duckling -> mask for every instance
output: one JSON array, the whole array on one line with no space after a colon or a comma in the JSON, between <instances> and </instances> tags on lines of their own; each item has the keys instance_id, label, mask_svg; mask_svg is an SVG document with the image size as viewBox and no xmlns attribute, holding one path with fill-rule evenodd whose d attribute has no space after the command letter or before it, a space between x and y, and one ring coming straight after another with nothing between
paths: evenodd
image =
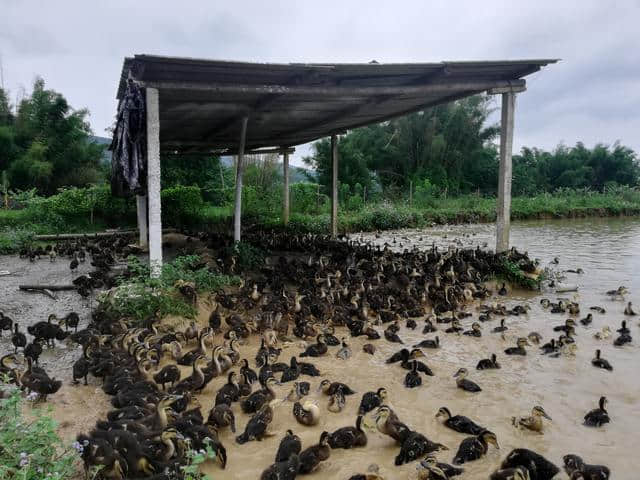
<instances>
[{"instance_id":1,"label":"duckling","mask_svg":"<svg viewBox=\"0 0 640 480\"><path fill-rule=\"evenodd\" d=\"M205 378L202 369L207 364L207 360L204 356L200 355L193 361L193 370L191 375L183 379L169 390L170 393L179 393L187 391L194 391L203 388L205 382Z\"/></svg>"},{"instance_id":2,"label":"duckling","mask_svg":"<svg viewBox=\"0 0 640 480\"><path fill-rule=\"evenodd\" d=\"M397 334L399 330L399 324L397 320L384 330L384 335L386 340L393 343L398 343L402 344L404 343Z\"/></svg>"},{"instance_id":3,"label":"duckling","mask_svg":"<svg viewBox=\"0 0 640 480\"><path fill-rule=\"evenodd\" d=\"M499 469L490 475L489 480L530 480L530 476L529 471L526 467L517 467L513 468Z\"/></svg>"},{"instance_id":4,"label":"duckling","mask_svg":"<svg viewBox=\"0 0 640 480\"><path fill-rule=\"evenodd\" d=\"M331 326L326 329L324 333L325 337L325 342L330 346L337 346L341 344L341 341L334 335L335 331L335 327Z\"/></svg>"},{"instance_id":5,"label":"duckling","mask_svg":"<svg viewBox=\"0 0 640 480\"><path fill-rule=\"evenodd\" d=\"M419 480L447 480L464 472L464 468L455 467L451 465L437 461L436 457L432 455L428 455L425 459L420 462L418 467L418 476Z\"/></svg>"},{"instance_id":6,"label":"duckling","mask_svg":"<svg viewBox=\"0 0 640 480\"><path fill-rule=\"evenodd\" d=\"M422 331L422 334L425 334L437 331L437 328L435 327L430 319L426 319L425 322L425 324Z\"/></svg>"},{"instance_id":7,"label":"duckling","mask_svg":"<svg viewBox=\"0 0 640 480\"><path fill-rule=\"evenodd\" d=\"M624 298L624 295L628 293L628 289L624 286L620 286L616 289L607 291L606 294L611 297L612 301L613 300L620 298Z\"/></svg>"},{"instance_id":8,"label":"duckling","mask_svg":"<svg viewBox=\"0 0 640 480\"><path fill-rule=\"evenodd\" d=\"M372 463L367 469L367 473L361 474L356 474L351 476L348 480L385 480L380 474L378 465Z\"/></svg>"},{"instance_id":9,"label":"duckling","mask_svg":"<svg viewBox=\"0 0 640 480\"><path fill-rule=\"evenodd\" d=\"M326 344L324 340L324 334L318 334L316 338L316 343L311 345L306 348L307 349L298 356L302 357L306 357L310 356L313 357L317 357L322 356L326 354L328 349Z\"/></svg>"},{"instance_id":10,"label":"duckling","mask_svg":"<svg viewBox=\"0 0 640 480\"><path fill-rule=\"evenodd\" d=\"M508 293L507 288L506 290L506 285L503 281L502 285L498 291L498 294L502 296L506 296Z\"/></svg>"},{"instance_id":11,"label":"duckling","mask_svg":"<svg viewBox=\"0 0 640 480\"><path fill-rule=\"evenodd\" d=\"M530 416L518 418L512 417L512 424L517 427L521 427L526 429L540 433L543 433L543 424L542 417L546 418L551 421L551 419L541 406L534 406Z\"/></svg>"},{"instance_id":12,"label":"duckling","mask_svg":"<svg viewBox=\"0 0 640 480\"><path fill-rule=\"evenodd\" d=\"M371 355L374 355L376 351L376 349L375 345L369 343L363 345L363 351Z\"/></svg>"},{"instance_id":13,"label":"duckling","mask_svg":"<svg viewBox=\"0 0 640 480\"><path fill-rule=\"evenodd\" d=\"M619 337L614 340L614 345L617 346L622 346L628 343L632 343L632 338L630 334L626 333L622 333Z\"/></svg>"},{"instance_id":14,"label":"duckling","mask_svg":"<svg viewBox=\"0 0 640 480\"><path fill-rule=\"evenodd\" d=\"M286 399L291 402L295 402L298 401L309 393L310 387L309 382L295 382L290 392L287 396Z\"/></svg>"},{"instance_id":15,"label":"duckling","mask_svg":"<svg viewBox=\"0 0 640 480\"><path fill-rule=\"evenodd\" d=\"M392 438L399 444L401 445L408 436L411 430L403 423L399 420L397 416L388 405L383 405L378 408L375 414L376 427L379 432Z\"/></svg>"},{"instance_id":16,"label":"duckling","mask_svg":"<svg viewBox=\"0 0 640 480\"><path fill-rule=\"evenodd\" d=\"M607 398L603 395L599 400L599 407L588 412L584 417L584 425L594 427L599 427L605 424L611 422L607 411L605 407L608 402Z\"/></svg>"},{"instance_id":17,"label":"duckling","mask_svg":"<svg viewBox=\"0 0 640 480\"><path fill-rule=\"evenodd\" d=\"M333 413L340 413L344 409L346 402L345 395L340 391L338 391L329 397L328 410Z\"/></svg>"},{"instance_id":18,"label":"duckling","mask_svg":"<svg viewBox=\"0 0 640 480\"><path fill-rule=\"evenodd\" d=\"M564 466L566 473L570 476L572 480L575 479L582 478L586 480L609 480L610 472L609 468L603 465L592 465L586 464L580 456L573 454L568 454L563 457Z\"/></svg>"},{"instance_id":19,"label":"duckling","mask_svg":"<svg viewBox=\"0 0 640 480\"><path fill-rule=\"evenodd\" d=\"M586 317L581 319L580 318L580 323L585 326L587 326L591 324L593 319L593 315L590 313L588 313Z\"/></svg>"},{"instance_id":20,"label":"duckling","mask_svg":"<svg viewBox=\"0 0 640 480\"><path fill-rule=\"evenodd\" d=\"M623 320L621 323L621 328L617 329L617 332L621 334L630 334L630 330L627 326L627 324L626 320Z\"/></svg>"},{"instance_id":21,"label":"duckling","mask_svg":"<svg viewBox=\"0 0 640 480\"><path fill-rule=\"evenodd\" d=\"M249 363L247 359L241 359L242 366L241 364L240 372L241 376L245 377L248 382L252 384L258 380L258 376L255 371L250 368Z\"/></svg>"},{"instance_id":22,"label":"duckling","mask_svg":"<svg viewBox=\"0 0 640 480\"><path fill-rule=\"evenodd\" d=\"M477 337L481 337L482 335L482 328L480 324L476 322L473 322L472 327L471 329L463 332L463 335Z\"/></svg>"},{"instance_id":23,"label":"duckling","mask_svg":"<svg viewBox=\"0 0 640 480\"><path fill-rule=\"evenodd\" d=\"M409 431L402 443L400 451L394 461L396 466L402 465L416 460L427 454L442 450L448 450L448 447L442 444L429 440L427 437L420 433L415 431Z\"/></svg>"},{"instance_id":24,"label":"duckling","mask_svg":"<svg viewBox=\"0 0 640 480\"><path fill-rule=\"evenodd\" d=\"M346 342L344 337L343 336L341 343L342 347L340 348L336 354L337 359L345 360L349 359L352 355L352 353L351 349L347 343Z\"/></svg>"},{"instance_id":25,"label":"duckling","mask_svg":"<svg viewBox=\"0 0 640 480\"><path fill-rule=\"evenodd\" d=\"M323 431L317 444L307 448L300 453L300 462L299 473L304 474L308 474L316 470L321 462L327 460L331 454L331 448L329 445L329 432Z\"/></svg>"},{"instance_id":26,"label":"duckling","mask_svg":"<svg viewBox=\"0 0 640 480\"><path fill-rule=\"evenodd\" d=\"M272 387L278 383L274 377L268 377L265 382L264 388L253 393L246 398L241 403L241 408L244 413L253 413L258 411L265 405L275 399L276 393Z\"/></svg>"},{"instance_id":27,"label":"duckling","mask_svg":"<svg viewBox=\"0 0 640 480\"><path fill-rule=\"evenodd\" d=\"M561 345L557 344L555 339L551 339L548 343L544 344L540 349L540 351L541 349L543 354L551 354L558 351L560 346Z\"/></svg>"},{"instance_id":28,"label":"duckling","mask_svg":"<svg viewBox=\"0 0 640 480\"><path fill-rule=\"evenodd\" d=\"M542 340L542 335L541 335L537 332L534 331L529 333L527 337L533 344L538 345L539 345Z\"/></svg>"},{"instance_id":29,"label":"duckling","mask_svg":"<svg viewBox=\"0 0 640 480\"><path fill-rule=\"evenodd\" d=\"M457 465L476 460L480 458L487 453L489 444L492 444L497 449L499 449L496 434L487 430L486 430L475 436L465 438L461 443L455 456L454 455L453 463Z\"/></svg>"},{"instance_id":30,"label":"duckling","mask_svg":"<svg viewBox=\"0 0 640 480\"><path fill-rule=\"evenodd\" d=\"M572 302L567 305L567 309L571 315L578 315L580 312L579 304L575 303L576 302Z\"/></svg>"},{"instance_id":31,"label":"duckling","mask_svg":"<svg viewBox=\"0 0 640 480\"><path fill-rule=\"evenodd\" d=\"M415 345L414 344L414 348L425 348L436 349L440 347L440 343L439 336L437 336L433 339L426 339Z\"/></svg>"},{"instance_id":32,"label":"duckling","mask_svg":"<svg viewBox=\"0 0 640 480\"><path fill-rule=\"evenodd\" d=\"M451 321L451 326L445 330L445 333L455 333L460 334L463 330L463 329L460 324L459 320L455 319Z\"/></svg>"},{"instance_id":33,"label":"duckling","mask_svg":"<svg viewBox=\"0 0 640 480\"><path fill-rule=\"evenodd\" d=\"M614 370L613 369L612 365L605 359L601 358L601 350L597 348L595 357L591 362L593 366L604 369L610 371Z\"/></svg>"},{"instance_id":34,"label":"duckling","mask_svg":"<svg viewBox=\"0 0 640 480\"><path fill-rule=\"evenodd\" d=\"M609 326L605 326L603 327L602 327L601 331L595 333L594 336L597 340L603 340L609 338L611 334L611 330Z\"/></svg>"},{"instance_id":35,"label":"duckling","mask_svg":"<svg viewBox=\"0 0 640 480\"><path fill-rule=\"evenodd\" d=\"M214 406L210 411L207 419L206 424L214 427L216 431L229 426L232 433L236 433L235 416L229 404L221 403Z\"/></svg>"},{"instance_id":36,"label":"duckling","mask_svg":"<svg viewBox=\"0 0 640 480\"><path fill-rule=\"evenodd\" d=\"M291 381L297 380L301 372L300 366L298 364L296 357L291 357L289 366L283 371L280 381L281 383L285 383Z\"/></svg>"},{"instance_id":37,"label":"duckling","mask_svg":"<svg viewBox=\"0 0 640 480\"><path fill-rule=\"evenodd\" d=\"M576 321L570 318L566 320L564 325L556 326L553 329L553 331L561 331L566 333L567 332L572 328L576 326L575 322Z\"/></svg>"},{"instance_id":38,"label":"duckling","mask_svg":"<svg viewBox=\"0 0 640 480\"><path fill-rule=\"evenodd\" d=\"M298 455L301 450L301 441L299 436L295 435L292 430L289 429L281 441L278 448L275 459L276 463L288 460L292 455Z\"/></svg>"},{"instance_id":39,"label":"duckling","mask_svg":"<svg viewBox=\"0 0 640 480\"><path fill-rule=\"evenodd\" d=\"M298 422L303 425L310 426L316 425L318 423L320 416L320 411L317 405L310 401L306 401L303 405L299 402L295 402L293 406L293 415Z\"/></svg>"},{"instance_id":40,"label":"duckling","mask_svg":"<svg viewBox=\"0 0 640 480\"><path fill-rule=\"evenodd\" d=\"M153 380L158 384L162 385L162 389L165 390L166 383L171 383L172 388L180 379L181 377L180 369L176 366L178 365L170 364L164 367L158 372L153 376Z\"/></svg>"},{"instance_id":41,"label":"duckling","mask_svg":"<svg viewBox=\"0 0 640 480\"><path fill-rule=\"evenodd\" d=\"M273 419L273 410L269 403L265 403L261 407L251 418L248 422L243 433L235 438L238 444L243 444L249 441L256 440L260 440L266 436L268 436L267 431L268 426Z\"/></svg>"},{"instance_id":42,"label":"duckling","mask_svg":"<svg viewBox=\"0 0 640 480\"><path fill-rule=\"evenodd\" d=\"M485 428L477 424L466 416L459 415L453 416L447 407L441 407L436 414L436 418L441 418L444 425L451 429L460 433L466 433L472 435L477 435L486 430Z\"/></svg>"},{"instance_id":43,"label":"duckling","mask_svg":"<svg viewBox=\"0 0 640 480\"><path fill-rule=\"evenodd\" d=\"M501 333L509 329L505 325L505 320L503 317L500 321L500 326L494 327L492 331L494 333Z\"/></svg>"},{"instance_id":44,"label":"duckling","mask_svg":"<svg viewBox=\"0 0 640 480\"><path fill-rule=\"evenodd\" d=\"M491 358L481 359L478 363L476 367L477 370L494 369L500 369L501 365L497 362L497 359L496 354L491 354Z\"/></svg>"},{"instance_id":45,"label":"duckling","mask_svg":"<svg viewBox=\"0 0 640 480\"><path fill-rule=\"evenodd\" d=\"M329 435L328 441L331 448L334 449L340 448L347 449L366 446L367 442L367 438L365 433L362 429L362 424L363 416L358 414L355 426L356 427L350 426L340 428Z\"/></svg>"},{"instance_id":46,"label":"duckling","mask_svg":"<svg viewBox=\"0 0 640 480\"><path fill-rule=\"evenodd\" d=\"M516 347L510 347L504 350L504 353L508 355L519 355L523 356L526 355L526 351L524 347L530 345L526 337L521 337L517 339Z\"/></svg>"},{"instance_id":47,"label":"duckling","mask_svg":"<svg viewBox=\"0 0 640 480\"><path fill-rule=\"evenodd\" d=\"M215 405L224 404L230 405L238 400L240 395L240 391L236 372L232 371L228 374L227 383L222 386L218 391L215 398Z\"/></svg>"},{"instance_id":48,"label":"duckling","mask_svg":"<svg viewBox=\"0 0 640 480\"><path fill-rule=\"evenodd\" d=\"M25 334L19 331L19 324L15 322L14 327L14 332L11 338L11 341L14 347L14 353L17 353L18 348L24 349L27 343L26 336Z\"/></svg>"},{"instance_id":49,"label":"duckling","mask_svg":"<svg viewBox=\"0 0 640 480\"><path fill-rule=\"evenodd\" d=\"M479 392L482 390L479 385L474 382L467 379L468 372L466 368L460 368L453 377L457 379L456 380L457 387L463 390L470 392Z\"/></svg>"},{"instance_id":50,"label":"duckling","mask_svg":"<svg viewBox=\"0 0 640 480\"><path fill-rule=\"evenodd\" d=\"M3 314L3 312L0 312L0 339L2 336L2 332L5 331L11 331L13 328L13 320L9 317Z\"/></svg>"},{"instance_id":51,"label":"duckling","mask_svg":"<svg viewBox=\"0 0 640 480\"><path fill-rule=\"evenodd\" d=\"M32 342L26 345L23 352L25 357L30 357L34 362L37 366L39 363L39 356L42 354L43 350L41 343L45 340L38 338L34 338Z\"/></svg>"},{"instance_id":52,"label":"duckling","mask_svg":"<svg viewBox=\"0 0 640 480\"><path fill-rule=\"evenodd\" d=\"M321 381L320 386L320 390L326 395L332 395L339 391L344 395L351 395L357 393L357 392L353 390L347 385L343 383L337 382L332 382L327 379Z\"/></svg>"},{"instance_id":53,"label":"duckling","mask_svg":"<svg viewBox=\"0 0 640 480\"><path fill-rule=\"evenodd\" d=\"M359 407L358 412L359 415L364 415L382 405L384 401L388 397L387 390L383 387L379 387L376 392L370 391L363 394Z\"/></svg>"},{"instance_id":54,"label":"duckling","mask_svg":"<svg viewBox=\"0 0 640 480\"><path fill-rule=\"evenodd\" d=\"M502 463L500 469L514 469L519 468L524 469L529 472L531 480L551 480L560 471L556 466L541 455L531 450L523 448L519 448L511 451ZM499 476L497 480L502 480Z\"/></svg>"},{"instance_id":55,"label":"duckling","mask_svg":"<svg viewBox=\"0 0 640 480\"><path fill-rule=\"evenodd\" d=\"M30 391L38 393L41 400L46 402L47 396L55 393L62 387L62 382L48 376L44 370L40 369L38 371L34 371L31 358L27 356L27 368L20 378L20 384Z\"/></svg>"},{"instance_id":56,"label":"duckling","mask_svg":"<svg viewBox=\"0 0 640 480\"><path fill-rule=\"evenodd\" d=\"M296 477L300 468L300 463L299 456L294 453L286 460L279 462L273 464L263 471L260 477L260 480L294 480Z\"/></svg>"},{"instance_id":57,"label":"duckling","mask_svg":"<svg viewBox=\"0 0 640 480\"><path fill-rule=\"evenodd\" d=\"M422 379L417 369L417 364L415 361L413 364L412 370L405 375L404 385L408 388L414 388L419 387L422 383Z\"/></svg>"}]
</instances>

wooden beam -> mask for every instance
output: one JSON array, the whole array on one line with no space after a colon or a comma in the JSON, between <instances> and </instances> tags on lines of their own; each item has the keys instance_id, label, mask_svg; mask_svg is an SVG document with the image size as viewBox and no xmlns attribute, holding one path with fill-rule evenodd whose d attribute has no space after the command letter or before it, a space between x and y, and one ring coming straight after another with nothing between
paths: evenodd
<instances>
[{"instance_id":1,"label":"wooden beam","mask_svg":"<svg viewBox=\"0 0 640 480\"><path fill-rule=\"evenodd\" d=\"M521 86L519 87L499 87L490 89L486 92L490 95L502 94L507 93L521 93L525 91L526 91L526 86Z\"/></svg>"},{"instance_id":2,"label":"wooden beam","mask_svg":"<svg viewBox=\"0 0 640 480\"><path fill-rule=\"evenodd\" d=\"M289 200L289 155L286 151L283 155L283 222L286 226L289 222L289 207L290 209Z\"/></svg>"},{"instance_id":3,"label":"wooden beam","mask_svg":"<svg viewBox=\"0 0 640 480\"><path fill-rule=\"evenodd\" d=\"M162 150L165 153L171 155L207 155L224 156L237 155L239 150L233 149L218 149L212 148L208 150L203 149L183 151L167 148ZM249 150L245 148L244 155L255 155L272 154L276 153L281 154L287 153L292 155L295 151L295 147L278 147L274 148L267 148L251 149ZM199 144L195 145L190 142L184 146L188 148L197 147L201 145ZM202 142L201 146L206 146L206 142Z\"/></svg>"},{"instance_id":4,"label":"wooden beam","mask_svg":"<svg viewBox=\"0 0 640 480\"><path fill-rule=\"evenodd\" d=\"M337 236L338 226L338 164L339 160L338 155L338 138L336 134L331 134L331 148L332 170L332 183L331 206L331 235L333 239Z\"/></svg>"},{"instance_id":5,"label":"wooden beam","mask_svg":"<svg viewBox=\"0 0 640 480\"><path fill-rule=\"evenodd\" d=\"M248 117L244 117L241 121L241 128L238 152L237 161L236 181L235 190L234 226L234 242L241 242L241 222L242 200L243 172L243 160L246 141L246 137Z\"/></svg>"},{"instance_id":6,"label":"wooden beam","mask_svg":"<svg viewBox=\"0 0 640 480\"><path fill-rule=\"evenodd\" d=\"M143 82L144 86L165 90L192 90L207 91L217 95L222 95L226 93L260 95L315 96L322 97L333 96L337 97L350 96L356 96L369 97L377 95L427 95L435 93L455 92L461 90L478 90L482 91L500 87L514 87L524 85L525 80L493 80L489 81L451 82L438 81L422 85L408 86L343 87L339 86L304 86L268 85L219 84L213 83L148 81Z\"/></svg>"}]
</instances>

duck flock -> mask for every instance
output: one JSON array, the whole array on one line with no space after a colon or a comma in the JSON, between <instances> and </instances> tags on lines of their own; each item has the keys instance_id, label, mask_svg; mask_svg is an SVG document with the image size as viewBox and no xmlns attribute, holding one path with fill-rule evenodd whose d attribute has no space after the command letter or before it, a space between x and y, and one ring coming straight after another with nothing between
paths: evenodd
<instances>
[{"instance_id":1,"label":"duck flock","mask_svg":"<svg viewBox=\"0 0 640 480\"><path fill-rule=\"evenodd\" d=\"M380 452L370 446L371 436L380 436L396 449L394 466L415 463L418 479L464 478L469 462L488 462L487 452L499 448L498 435L471 418L442 407L435 414L443 427L461 434L456 445L438 442L439 430L425 431L416 427L417 418L402 418L391 406L410 389L428 389L427 380L453 383L471 399L482 392L482 386L473 380L475 370L499 371L501 365L527 355L569 356L574 353L576 327L589 324L603 309L594 305L582 319L579 304L567 299L541 301L542 307L561 318L550 339L535 331L517 338L515 345L468 365L458 365L454 378L444 377L428 359L430 353L464 336L505 335L509 316L527 315L528 305L508 308L499 300L508 293L505 283L492 292L485 283L502 270L505 259L531 275L540 271L536 262L514 248L500 255L480 248L460 248L394 251L387 246L322 236L269 233L247 238L273 253L259 270L244 273L243 287L200 298L193 285L182 281L179 291L193 303L209 309L208 321L165 322L154 315L141 325L113 314L106 303L96 306L88 327L78 330L79 316L72 311L60 319L53 315L22 332L15 321L0 312L0 330L9 333L15 351L0 358L0 371L25 390L37 393L43 401L61 388L63 381L76 385L95 377L113 406L91 431L78 433L76 445L87 470L99 468L98 479L142 478L165 479L184 478L183 466L191 461L191 452L210 452L223 479L231 448L237 459L264 445L254 443L277 434L280 440L271 465L264 465L260 480L289 480L317 472L323 479L323 462L345 460L353 449L367 451L372 463L349 480L398 478L394 475L383 476L375 461ZM124 236L98 242L66 242L23 255L33 262L43 255L56 262L63 256L71 259L70 269L89 256L96 270L73 281L83 295L114 284L110 269L118 257L132 253ZM488 477L494 480L541 480L554 478L561 470L544 456L528 448L513 449ZM362 370L371 381L370 391L356 391L342 378L327 378L318 364L324 357L349 364L357 343L372 365ZM37 363L43 348L54 346L56 341L73 341L83 348L69 379L53 379ZM564 469L571 479L608 479L609 467L591 464L571 452L565 452ZM538 404L528 416L510 418L512 427L541 434L551 416ZM610 421L605 395L593 397L594 410L581 413L585 427L598 428ZM595 335L618 346L633 341L626 320L615 333L606 328ZM385 374L371 374L381 365L403 378L403 387L389 387ZM236 273L237 261L232 254L211 266L225 273ZM336 415L344 426L328 432L320 428L322 416ZM592 362L594 368L614 369L598 348ZM294 431L315 430L317 441L306 446ZM408 330L422 334L423 340L410 344L402 336ZM274 421L297 426L278 433L269 428ZM221 238L202 234L200 240L219 246ZM625 287L607 293L613 298L624 298ZM350 404L358 407L355 417L348 415ZM624 314L636 315L629 301ZM313 399L316 391L327 399L322 402ZM296 422L282 421L277 416L287 416ZM393 354L380 357L392 345Z\"/></svg>"}]
</instances>

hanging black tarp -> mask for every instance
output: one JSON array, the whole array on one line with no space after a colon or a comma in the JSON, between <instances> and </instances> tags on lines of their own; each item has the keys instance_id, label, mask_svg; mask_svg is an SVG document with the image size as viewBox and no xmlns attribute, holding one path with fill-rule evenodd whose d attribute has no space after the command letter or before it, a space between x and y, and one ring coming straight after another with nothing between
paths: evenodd
<instances>
[{"instance_id":1,"label":"hanging black tarp","mask_svg":"<svg viewBox=\"0 0 640 480\"><path fill-rule=\"evenodd\" d=\"M114 196L125 197L135 194L144 195L146 191L146 109L144 89L139 87L134 81L128 80L125 94L119 103L115 129L111 146L112 153L112 164L111 191Z\"/></svg>"}]
</instances>

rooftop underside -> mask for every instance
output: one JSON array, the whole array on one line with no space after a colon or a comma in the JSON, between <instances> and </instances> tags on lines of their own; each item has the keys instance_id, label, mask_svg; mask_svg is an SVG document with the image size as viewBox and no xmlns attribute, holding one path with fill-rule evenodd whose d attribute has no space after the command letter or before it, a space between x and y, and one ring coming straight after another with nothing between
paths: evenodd
<instances>
[{"instance_id":1,"label":"rooftop underside","mask_svg":"<svg viewBox=\"0 0 640 480\"><path fill-rule=\"evenodd\" d=\"M248 116L247 149L294 146L349 129L378 122L495 88L525 86L522 78L557 60L535 60L390 64L279 64L249 63L137 55L124 61L118 92L118 99L123 95L126 79L130 77L147 87L159 89L161 150L180 152L220 152L235 153L238 147L242 117Z\"/></svg>"}]
</instances>

